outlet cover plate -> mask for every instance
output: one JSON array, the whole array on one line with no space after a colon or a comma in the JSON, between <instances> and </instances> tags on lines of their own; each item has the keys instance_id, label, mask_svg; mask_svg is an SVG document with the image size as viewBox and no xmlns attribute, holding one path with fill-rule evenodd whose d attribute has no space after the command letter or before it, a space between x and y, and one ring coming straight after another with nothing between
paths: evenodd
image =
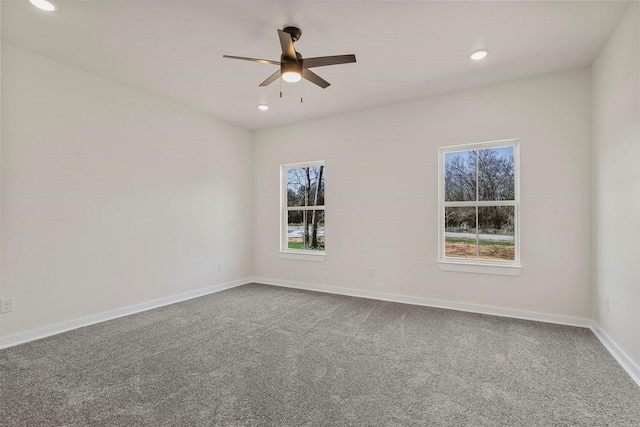
<instances>
[{"instance_id":1,"label":"outlet cover plate","mask_svg":"<svg viewBox=\"0 0 640 427\"><path fill-rule=\"evenodd\" d=\"M4 299L0 300L0 313L8 313L13 311L13 299L11 298L6 298L8 299Z\"/></svg>"}]
</instances>

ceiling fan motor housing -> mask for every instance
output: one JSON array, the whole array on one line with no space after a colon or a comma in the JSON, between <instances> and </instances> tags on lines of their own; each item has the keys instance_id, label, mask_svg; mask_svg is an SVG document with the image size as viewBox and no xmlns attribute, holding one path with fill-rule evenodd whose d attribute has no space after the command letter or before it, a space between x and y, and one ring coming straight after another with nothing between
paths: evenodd
<instances>
[{"instance_id":1,"label":"ceiling fan motor housing","mask_svg":"<svg viewBox=\"0 0 640 427\"><path fill-rule=\"evenodd\" d=\"M281 68L282 75L283 74L287 72L292 72L300 74L302 73L302 68L300 64L298 63L282 63Z\"/></svg>"}]
</instances>

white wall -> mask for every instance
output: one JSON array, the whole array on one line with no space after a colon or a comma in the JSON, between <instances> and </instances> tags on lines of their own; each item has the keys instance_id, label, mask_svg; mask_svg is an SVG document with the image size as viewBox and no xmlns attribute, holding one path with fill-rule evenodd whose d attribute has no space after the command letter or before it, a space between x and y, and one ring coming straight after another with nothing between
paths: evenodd
<instances>
[{"instance_id":1,"label":"white wall","mask_svg":"<svg viewBox=\"0 0 640 427\"><path fill-rule=\"evenodd\" d=\"M256 277L380 292L582 318L591 318L590 303L590 70L580 69L435 97L428 99L256 132L254 136L254 273ZM437 266L437 148L441 146L513 138L521 138L521 207L523 271L519 277L494 276L440 271ZM326 159L326 203L327 255L324 263L282 259L278 257L279 164ZM369 268L375 269L375 278L366 277Z\"/></svg>"},{"instance_id":2,"label":"white wall","mask_svg":"<svg viewBox=\"0 0 640 427\"><path fill-rule=\"evenodd\" d=\"M251 277L251 133L218 120L3 43L2 50L2 286L0 298L14 298L14 312L0 316L1 337L243 278ZM223 273L216 272L216 262L223 262Z\"/></svg>"},{"instance_id":3,"label":"white wall","mask_svg":"<svg viewBox=\"0 0 640 427\"><path fill-rule=\"evenodd\" d=\"M602 328L636 363L640 365L640 60L639 8L638 2L634 2L603 49L592 68L593 114L593 177L594 199L593 209L594 303L595 319ZM606 303L609 297L609 311Z\"/></svg>"}]
</instances>

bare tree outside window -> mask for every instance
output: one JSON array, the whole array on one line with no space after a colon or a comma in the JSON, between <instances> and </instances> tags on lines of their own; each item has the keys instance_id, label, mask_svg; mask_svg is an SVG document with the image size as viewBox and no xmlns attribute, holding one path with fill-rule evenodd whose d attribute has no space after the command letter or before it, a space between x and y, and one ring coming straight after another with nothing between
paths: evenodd
<instances>
[{"instance_id":1,"label":"bare tree outside window","mask_svg":"<svg viewBox=\"0 0 640 427\"><path fill-rule=\"evenodd\" d=\"M478 259L485 260L515 261L515 221L516 197L514 144L502 147L491 147L460 151L452 151L444 152L444 189L444 256L450 258Z\"/></svg>"},{"instance_id":2,"label":"bare tree outside window","mask_svg":"<svg viewBox=\"0 0 640 427\"><path fill-rule=\"evenodd\" d=\"M286 199L287 227L286 248L291 249L325 251L325 227L324 196L325 168L323 164L286 168Z\"/></svg>"}]
</instances>

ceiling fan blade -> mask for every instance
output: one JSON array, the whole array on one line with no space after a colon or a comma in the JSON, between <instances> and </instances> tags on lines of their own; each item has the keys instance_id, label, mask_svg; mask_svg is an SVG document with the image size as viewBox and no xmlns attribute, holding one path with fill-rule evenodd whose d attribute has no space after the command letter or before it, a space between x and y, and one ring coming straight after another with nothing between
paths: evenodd
<instances>
[{"instance_id":1,"label":"ceiling fan blade","mask_svg":"<svg viewBox=\"0 0 640 427\"><path fill-rule=\"evenodd\" d=\"M281 70L278 70L259 85L260 87L266 86L270 84L276 80L281 76Z\"/></svg>"},{"instance_id":2,"label":"ceiling fan blade","mask_svg":"<svg viewBox=\"0 0 640 427\"><path fill-rule=\"evenodd\" d=\"M293 40L290 34L282 30L278 30L279 37L282 50L283 59L291 61L298 62L297 56L293 44Z\"/></svg>"},{"instance_id":3,"label":"ceiling fan blade","mask_svg":"<svg viewBox=\"0 0 640 427\"><path fill-rule=\"evenodd\" d=\"M330 85L327 81L318 76L318 75L307 69L303 69L302 72L302 77L307 80L319 86L324 89Z\"/></svg>"},{"instance_id":4,"label":"ceiling fan blade","mask_svg":"<svg viewBox=\"0 0 640 427\"><path fill-rule=\"evenodd\" d=\"M322 57L306 58L302 60L302 68L305 69L316 67L341 64L348 63L352 63L356 62L356 58L354 54L350 54L346 55L328 56Z\"/></svg>"},{"instance_id":5,"label":"ceiling fan blade","mask_svg":"<svg viewBox=\"0 0 640 427\"><path fill-rule=\"evenodd\" d=\"M228 55L223 55L224 58L236 59L249 61L275 65L281 65L280 61L276 61L261 59L250 58L244 57L232 56Z\"/></svg>"}]
</instances>

